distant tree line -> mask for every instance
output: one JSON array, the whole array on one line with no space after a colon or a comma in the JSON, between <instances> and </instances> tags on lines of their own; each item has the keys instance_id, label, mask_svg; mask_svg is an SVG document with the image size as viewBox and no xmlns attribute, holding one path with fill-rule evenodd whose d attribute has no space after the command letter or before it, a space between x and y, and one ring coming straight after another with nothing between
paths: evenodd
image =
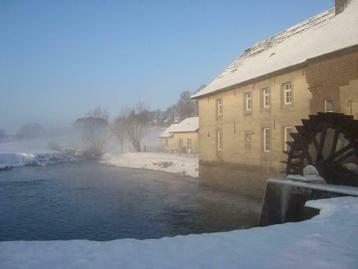
<instances>
[{"instance_id":1,"label":"distant tree line","mask_svg":"<svg viewBox=\"0 0 358 269\"><path fill-rule=\"evenodd\" d=\"M163 111L159 109L155 110L151 110L147 109L146 113L150 124L154 125L167 126L175 122L179 122L188 117L198 116L198 106L197 101L190 98L193 93L189 91L183 91L180 95L176 103L168 107ZM194 93L200 90L206 86L202 85L198 90L194 92Z\"/></svg>"},{"instance_id":2,"label":"distant tree line","mask_svg":"<svg viewBox=\"0 0 358 269\"><path fill-rule=\"evenodd\" d=\"M170 106L164 111L158 110L152 110L142 102L132 106L123 107L121 113L117 116L113 122L109 122L108 113L99 107L94 110L87 113L84 117L77 119L74 123L74 127L80 131L81 139L84 147L83 152L86 156L99 157L103 154L106 142L110 136L115 136L119 142L123 149L124 142L129 142L134 150L138 152L142 151L142 141L147 131L150 126L166 126L174 122L180 121L188 117L196 116L198 112L197 101L190 99L191 94L189 91L185 91L180 94L179 98L175 104Z\"/></svg>"},{"instance_id":3,"label":"distant tree line","mask_svg":"<svg viewBox=\"0 0 358 269\"><path fill-rule=\"evenodd\" d=\"M110 134L109 131L109 120L108 113L104 110L98 107L92 111L88 112L84 117L77 119L74 123L74 128L78 130L80 134L82 141L82 146L83 154L91 157L98 158L102 156L104 152L104 148Z\"/></svg>"},{"instance_id":4,"label":"distant tree line","mask_svg":"<svg viewBox=\"0 0 358 269\"><path fill-rule=\"evenodd\" d=\"M0 142L5 142L8 138L8 136L5 130L1 129L0 130Z\"/></svg>"},{"instance_id":5,"label":"distant tree line","mask_svg":"<svg viewBox=\"0 0 358 269\"><path fill-rule=\"evenodd\" d=\"M116 137L123 149L124 143L130 143L133 149L138 152L143 150L142 141L149 127L154 126L168 126L174 122L178 122L188 117L197 116L198 109L196 100L193 100L189 97L193 94L188 91L183 91L180 95L176 103L170 106L163 111L159 109L151 110L146 104L141 103L131 106L123 107L119 115L116 116L112 123L110 122L108 113L99 107L86 113L83 117L79 118L73 123L73 127L78 131L82 142L81 149L83 154L89 156L97 158L101 157L105 150L105 146L111 137ZM19 129L14 137L18 139L25 139L40 138L46 135L45 129L38 123L31 122L22 125ZM5 131L0 128L0 142L6 142L9 137ZM205 86L203 86L198 89L199 90Z\"/></svg>"}]
</instances>

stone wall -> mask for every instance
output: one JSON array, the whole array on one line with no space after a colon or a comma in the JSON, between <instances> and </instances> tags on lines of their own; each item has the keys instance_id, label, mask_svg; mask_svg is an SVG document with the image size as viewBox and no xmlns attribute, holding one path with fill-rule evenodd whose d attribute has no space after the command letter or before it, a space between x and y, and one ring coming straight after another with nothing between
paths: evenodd
<instances>
[{"instance_id":1,"label":"stone wall","mask_svg":"<svg viewBox=\"0 0 358 269\"><path fill-rule=\"evenodd\" d=\"M296 70L260 81L239 87L211 96L199 99L199 122L200 126L199 135L200 160L205 161L221 161L229 163L238 163L244 165L253 165L271 169L279 170L284 168L281 162L287 157L282 153L284 146L284 127L297 125L301 123L301 119L306 117L309 113L309 106L311 95L305 79L303 70ZM293 104L285 105L283 101L283 92L282 85L287 82L291 82L293 86ZM270 152L263 152L263 128L271 128L271 148ZM265 87L270 89L271 101L269 108L263 108L262 101L262 91ZM246 112L244 108L245 95L249 91L252 95L252 108L251 112ZM222 131L223 141L223 147L222 152L218 152L217 147L217 139L216 134L218 130ZM223 105L223 115L217 118L216 111L216 99L222 99ZM248 146L245 140L247 132L251 134L251 142Z\"/></svg>"},{"instance_id":2,"label":"stone wall","mask_svg":"<svg viewBox=\"0 0 358 269\"><path fill-rule=\"evenodd\" d=\"M285 167L281 162L286 159L287 155L283 154L284 146L284 127L299 125L302 119L308 115L311 94L306 83L303 70L301 69L235 88L222 93L200 99L199 104L199 155L200 163L199 176L201 182L252 197L262 199L265 186L265 179L269 177L278 176ZM293 103L289 105L284 105L282 83L291 82L293 86ZM271 128L271 152L263 152L263 128ZM263 108L262 102L262 90L269 87L271 99L270 108ZM252 111L248 114L244 109L244 96L246 92L252 92ZM223 102L223 113L221 117L216 116L216 100L221 98ZM223 139L223 148L220 153L217 149L217 139L216 134L219 129L222 133ZM247 145L245 135L251 133L251 144Z\"/></svg>"},{"instance_id":3,"label":"stone wall","mask_svg":"<svg viewBox=\"0 0 358 269\"><path fill-rule=\"evenodd\" d=\"M314 60L309 61L307 66L305 69L305 74L308 86L312 94L312 98L310 102L310 112L316 114L314 113L325 111L325 100L328 99L333 101L333 106L334 112L351 112L350 104L347 96L351 95L350 99L353 103L358 101L354 98L358 96L358 89L356 85L353 81L358 79L358 46L344 51L324 56ZM358 116L358 111L353 111L352 115Z\"/></svg>"}]
</instances>

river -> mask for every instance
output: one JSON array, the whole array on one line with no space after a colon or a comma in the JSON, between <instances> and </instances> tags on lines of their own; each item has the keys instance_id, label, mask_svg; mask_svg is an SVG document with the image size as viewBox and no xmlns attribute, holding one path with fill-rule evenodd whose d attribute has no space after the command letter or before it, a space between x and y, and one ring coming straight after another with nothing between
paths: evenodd
<instances>
[{"instance_id":1,"label":"river","mask_svg":"<svg viewBox=\"0 0 358 269\"><path fill-rule=\"evenodd\" d=\"M237 195L219 191L200 185L196 179L154 171L113 167L106 166L92 161L84 161L45 166L23 167L0 172L0 241L21 240L59 240L82 239L103 241L124 238L146 239L180 235L225 231L256 226L259 209L257 202Z\"/></svg>"}]
</instances>

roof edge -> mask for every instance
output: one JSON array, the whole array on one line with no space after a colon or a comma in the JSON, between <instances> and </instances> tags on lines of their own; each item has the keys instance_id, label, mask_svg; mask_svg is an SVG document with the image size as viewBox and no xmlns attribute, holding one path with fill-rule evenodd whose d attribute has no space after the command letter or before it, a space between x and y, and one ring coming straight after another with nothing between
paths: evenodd
<instances>
[{"instance_id":1,"label":"roof edge","mask_svg":"<svg viewBox=\"0 0 358 269\"><path fill-rule=\"evenodd\" d=\"M308 58L303 62L274 71L251 79L234 84L223 88L220 88L212 92L207 93L199 95L198 94L199 92L195 94L193 94L190 98L195 100L218 94L219 93L231 90L237 87L240 87L251 83L257 81L263 80L272 76L280 74L284 72L293 71L300 68L305 67L309 62L319 60L320 58L332 56L338 54L344 53L356 50L358 50L358 44L352 46L346 47L342 49L326 53L313 58Z\"/></svg>"}]
</instances>

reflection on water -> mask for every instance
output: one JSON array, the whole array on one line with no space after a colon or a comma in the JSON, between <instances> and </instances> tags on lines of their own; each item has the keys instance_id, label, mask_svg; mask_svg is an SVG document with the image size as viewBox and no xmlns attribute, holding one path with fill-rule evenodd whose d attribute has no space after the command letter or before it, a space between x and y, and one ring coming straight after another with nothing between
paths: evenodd
<instances>
[{"instance_id":1,"label":"reflection on water","mask_svg":"<svg viewBox=\"0 0 358 269\"><path fill-rule=\"evenodd\" d=\"M141 239L197 233L224 231L252 226L256 224L259 208L257 203L235 195L222 192L218 192L199 185L196 180L188 177L182 177L159 172L109 167L93 162L79 162L42 167L26 167L0 172L0 241L15 240L62 240L75 239L108 240L123 238L136 238Z\"/></svg>"}]
</instances>

